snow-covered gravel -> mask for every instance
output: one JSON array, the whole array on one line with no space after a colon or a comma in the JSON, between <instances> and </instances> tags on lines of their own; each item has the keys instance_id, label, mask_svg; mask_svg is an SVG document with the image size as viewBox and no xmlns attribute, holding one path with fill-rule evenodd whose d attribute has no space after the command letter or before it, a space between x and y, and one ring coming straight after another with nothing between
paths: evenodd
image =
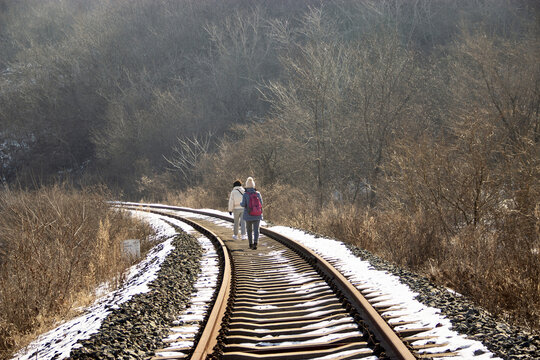
<instances>
[{"instance_id":1,"label":"snow-covered gravel","mask_svg":"<svg viewBox=\"0 0 540 360\"><path fill-rule=\"evenodd\" d=\"M481 342L495 355L504 359L540 359L540 335L534 334L523 328L509 325L495 318L485 310L474 305L463 296L448 288L434 285L425 278L384 261L370 253L352 246L348 246L352 253L362 259L369 262L373 268L399 277L401 283L405 284L418 295L414 299L428 307L439 309L441 315L450 320L452 328L451 329L463 335Z\"/></svg>"},{"instance_id":2,"label":"snow-covered gravel","mask_svg":"<svg viewBox=\"0 0 540 360\"><path fill-rule=\"evenodd\" d=\"M110 292L106 292L108 285L104 284L98 289L98 293L106 293L96 300L94 304L85 310L83 315L67 321L53 330L41 336L27 347L18 353L14 358L19 360L36 359L61 359L67 357L72 349L78 341L89 338L92 334L97 333L104 319L110 314L112 310L129 300L135 295L149 291L148 284L155 279L162 263L173 248L172 242L176 233L175 229L157 216L147 213L138 213L135 215L150 223L156 231L156 239L162 242L151 250L143 261L131 267L127 272L125 284L120 289Z\"/></svg>"},{"instance_id":3,"label":"snow-covered gravel","mask_svg":"<svg viewBox=\"0 0 540 360\"><path fill-rule=\"evenodd\" d=\"M186 354L186 356L188 351L183 352L177 351L172 352L171 349L180 348L191 348L195 345L193 340L197 335L201 329L211 305L218 284L219 266L219 257L212 242L204 236L200 236L198 240L203 249L203 255L200 262L201 271L197 280L194 286L195 290L191 296L190 306L179 315L173 323L174 327L169 330L174 334L166 337L163 341L170 341L162 350L155 352L157 357L163 357L175 355Z\"/></svg>"}]
</instances>

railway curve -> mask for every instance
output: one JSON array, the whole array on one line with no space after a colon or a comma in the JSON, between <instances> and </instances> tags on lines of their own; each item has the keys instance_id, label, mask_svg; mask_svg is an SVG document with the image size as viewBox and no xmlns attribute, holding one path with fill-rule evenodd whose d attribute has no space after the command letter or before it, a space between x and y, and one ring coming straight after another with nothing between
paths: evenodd
<instances>
[{"instance_id":1,"label":"railway curve","mask_svg":"<svg viewBox=\"0 0 540 360\"><path fill-rule=\"evenodd\" d=\"M395 309L392 305L377 305L376 301L370 299L370 290L351 282L328 261L296 241L266 228L261 226L261 237L258 251L247 250L246 244L230 239L230 229L217 226L208 221L202 220L201 216L232 222L229 217L211 212L179 207L122 203L120 207L149 211L184 221L212 239L227 259L222 263L228 266L214 306L204 329L198 338L196 347L187 352L174 354L173 348L161 349L155 359L206 358L241 359L355 359L360 358L409 359L453 356L448 352L420 354L418 350L427 348L431 345L411 346L411 342L422 338L420 334L429 328L411 328L397 332L393 330L400 322L389 325L390 316L384 316L385 311ZM296 279L296 284L291 283L283 278ZM200 218L188 219L190 213Z\"/></svg>"}]
</instances>

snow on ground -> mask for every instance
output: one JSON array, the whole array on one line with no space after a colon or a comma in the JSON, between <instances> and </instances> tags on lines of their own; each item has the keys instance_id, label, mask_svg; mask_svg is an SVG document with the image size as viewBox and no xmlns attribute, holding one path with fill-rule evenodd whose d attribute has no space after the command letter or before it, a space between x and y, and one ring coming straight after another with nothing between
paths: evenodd
<instances>
[{"instance_id":1,"label":"snow on ground","mask_svg":"<svg viewBox=\"0 0 540 360\"><path fill-rule=\"evenodd\" d=\"M126 273L126 281L122 287L115 291L110 291L107 284L103 284L96 289L96 293L100 297L89 307L84 310L84 314L71 320L65 322L56 328L41 336L26 348L17 353L13 359L24 360L38 359L42 360L67 358L72 348L76 347L77 342L88 338L99 330L103 321L111 311L137 294L149 291L148 285L155 279L164 260L173 248L172 242L176 233L175 226L188 233L198 233L190 226L181 221L150 213L131 210L133 215L150 224L156 230L156 238L165 240L152 249L144 260L128 269ZM195 285L196 290L190 302L190 306L176 320L176 325L184 325L183 328L178 327L173 330L178 332L178 337L188 336L192 338L199 328L198 322L204 318L215 289L219 267L216 253L212 244L206 237L200 236L198 240L204 250L201 265L202 271ZM172 344L179 346L193 346L193 341L183 342L179 339ZM112 204L120 204L118 201Z\"/></svg>"},{"instance_id":2,"label":"snow on ground","mask_svg":"<svg viewBox=\"0 0 540 360\"><path fill-rule=\"evenodd\" d=\"M27 347L16 354L14 359L23 360L38 359L42 360L53 359L62 359L68 357L71 350L78 341L86 339L99 330L103 321L111 311L119 305L129 300L136 294L149 292L148 284L155 279L163 261L173 248L172 242L176 232L173 226L166 223L161 216L143 212L133 211L134 215L148 222L156 231L156 237L165 240L150 251L144 260L128 269L125 284L116 291L108 292L103 290L109 287L103 284L95 291L102 296L95 301L93 305L84 310L84 314L65 322L56 328L42 335Z\"/></svg>"}]
</instances>

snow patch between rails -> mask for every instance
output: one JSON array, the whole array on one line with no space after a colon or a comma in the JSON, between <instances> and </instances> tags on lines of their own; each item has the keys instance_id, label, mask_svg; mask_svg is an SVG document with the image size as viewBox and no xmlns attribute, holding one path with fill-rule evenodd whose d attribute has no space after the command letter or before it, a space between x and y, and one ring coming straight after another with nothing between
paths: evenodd
<instances>
[{"instance_id":1,"label":"snow patch between rails","mask_svg":"<svg viewBox=\"0 0 540 360\"><path fill-rule=\"evenodd\" d=\"M126 280L122 287L114 291L107 291L107 284L101 285L96 291L101 297L96 300L94 304L84 310L84 314L68 321L54 329L40 336L33 342L17 353L13 359L22 360L29 360L38 359L42 360L57 359L63 359L68 357L72 349L77 347L77 342L88 338L93 334L98 332L103 321L111 311L137 294L149 292L148 284L155 280L164 260L173 249L172 241L177 233L173 227L163 220L163 216L137 211L130 211L133 215L150 224L156 231L156 239L166 239L150 250L144 260L128 269L126 273Z\"/></svg>"}]
</instances>

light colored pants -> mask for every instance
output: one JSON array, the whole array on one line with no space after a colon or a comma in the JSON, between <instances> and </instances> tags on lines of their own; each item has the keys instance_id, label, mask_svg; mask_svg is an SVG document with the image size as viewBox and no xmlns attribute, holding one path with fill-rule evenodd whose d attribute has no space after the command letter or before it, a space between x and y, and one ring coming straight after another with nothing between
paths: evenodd
<instances>
[{"instance_id":1,"label":"light colored pants","mask_svg":"<svg viewBox=\"0 0 540 360\"><path fill-rule=\"evenodd\" d=\"M257 246L258 243L259 233L260 220L256 220L254 221L246 221L249 246L253 246L251 245Z\"/></svg>"},{"instance_id":2,"label":"light colored pants","mask_svg":"<svg viewBox=\"0 0 540 360\"><path fill-rule=\"evenodd\" d=\"M243 218L243 213L244 209L240 209L235 209L233 210L234 222L234 235L238 236L238 231L239 225L240 223L241 230L241 234L242 236L246 234L246 228L245 221Z\"/></svg>"}]
</instances>

